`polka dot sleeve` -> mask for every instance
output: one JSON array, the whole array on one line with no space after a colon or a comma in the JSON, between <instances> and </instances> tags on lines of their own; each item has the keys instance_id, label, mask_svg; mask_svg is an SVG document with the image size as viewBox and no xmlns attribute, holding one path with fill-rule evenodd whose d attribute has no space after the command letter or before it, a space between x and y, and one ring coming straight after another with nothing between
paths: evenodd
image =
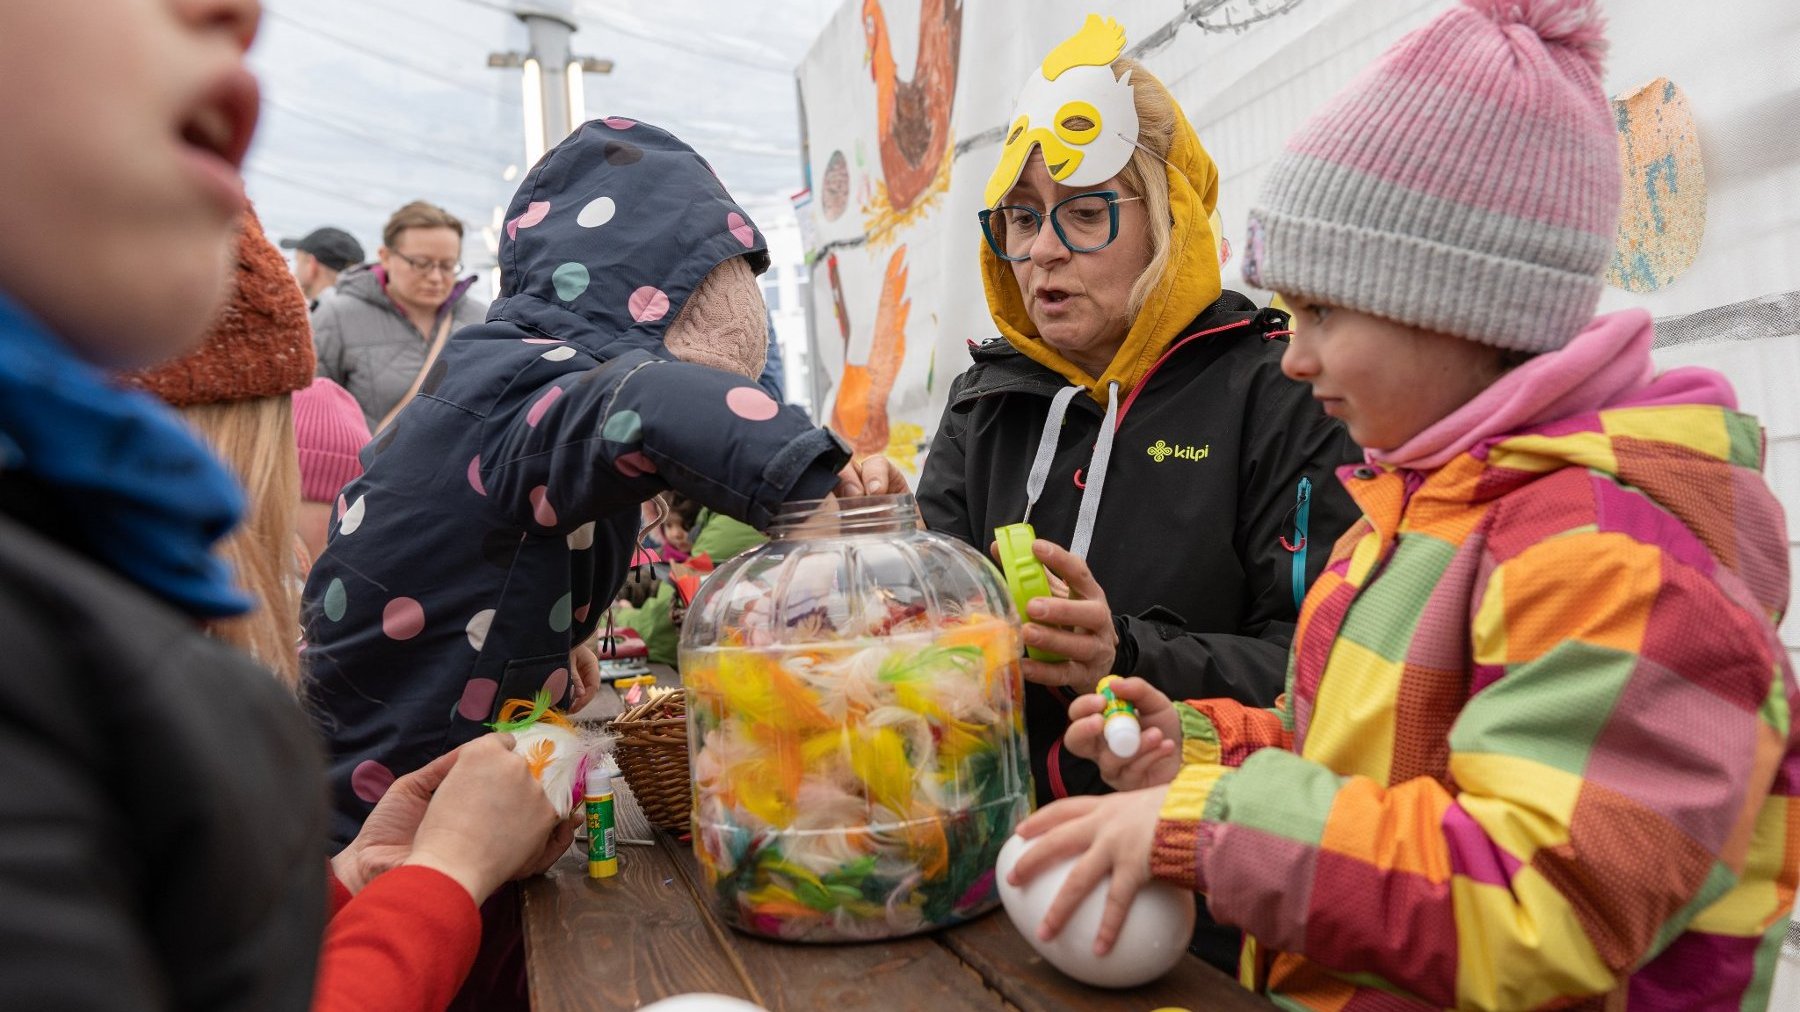
<instances>
[{"instance_id":1,"label":"polka dot sleeve","mask_svg":"<svg viewBox=\"0 0 1800 1012\"><path fill-rule=\"evenodd\" d=\"M511 398L510 408L493 414L477 460L453 462L467 470L467 486L516 518L527 529L566 534L597 517L633 505L666 488L674 488L710 508L761 528L781 502L828 495L849 453L840 439L812 425L800 410L777 403L750 380L706 367L633 352L587 371L566 373L549 383Z\"/></svg>"}]
</instances>

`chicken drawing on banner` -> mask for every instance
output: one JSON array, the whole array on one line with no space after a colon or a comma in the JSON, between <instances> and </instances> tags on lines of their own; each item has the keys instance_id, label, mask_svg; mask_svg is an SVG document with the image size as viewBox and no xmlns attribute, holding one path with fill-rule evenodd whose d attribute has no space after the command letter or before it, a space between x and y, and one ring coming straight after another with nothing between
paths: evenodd
<instances>
[{"instance_id":1,"label":"chicken drawing on banner","mask_svg":"<svg viewBox=\"0 0 1800 1012\"><path fill-rule=\"evenodd\" d=\"M918 51L911 77L902 80L894 60L887 22L880 0L863 0L862 11L870 72L876 84L879 155L882 176L869 203L864 206L865 226L872 244L893 238L894 231L915 223L948 188L953 155L951 117L957 80L963 10L962 0L921 0Z\"/></svg>"},{"instance_id":2,"label":"chicken drawing on banner","mask_svg":"<svg viewBox=\"0 0 1800 1012\"><path fill-rule=\"evenodd\" d=\"M889 444L888 402L905 355L905 329L911 304L906 295L907 268L905 262L905 245L896 248L887 265L870 340L861 362L856 360L856 341L849 342L830 425L849 442L858 459L887 452Z\"/></svg>"}]
</instances>

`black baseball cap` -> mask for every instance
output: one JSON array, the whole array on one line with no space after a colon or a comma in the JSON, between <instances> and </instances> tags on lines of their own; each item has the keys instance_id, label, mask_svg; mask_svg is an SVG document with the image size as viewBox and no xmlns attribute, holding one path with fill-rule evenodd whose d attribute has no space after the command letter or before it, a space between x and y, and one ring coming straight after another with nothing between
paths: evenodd
<instances>
[{"instance_id":1,"label":"black baseball cap","mask_svg":"<svg viewBox=\"0 0 1800 1012\"><path fill-rule=\"evenodd\" d=\"M283 239L281 243L282 248L296 249L310 254L328 269L340 271L363 262L364 252L360 244L346 231L333 227L320 227L299 240Z\"/></svg>"}]
</instances>

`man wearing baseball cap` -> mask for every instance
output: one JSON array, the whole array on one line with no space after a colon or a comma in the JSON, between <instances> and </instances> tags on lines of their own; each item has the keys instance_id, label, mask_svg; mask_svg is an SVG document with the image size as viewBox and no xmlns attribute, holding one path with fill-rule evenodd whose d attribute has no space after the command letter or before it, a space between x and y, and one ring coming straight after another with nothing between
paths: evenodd
<instances>
[{"instance_id":1,"label":"man wearing baseball cap","mask_svg":"<svg viewBox=\"0 0 1800 1012\"><path fill-rule=\"evenodd\" d=\"M363 262L365 252L355 238L341 228L320 227L297 241L284 240L281 245L295 250L295 274L309 301L310 308L316 309L321 298L336 286L340 272Z\"/></svg>"}]
</instances>

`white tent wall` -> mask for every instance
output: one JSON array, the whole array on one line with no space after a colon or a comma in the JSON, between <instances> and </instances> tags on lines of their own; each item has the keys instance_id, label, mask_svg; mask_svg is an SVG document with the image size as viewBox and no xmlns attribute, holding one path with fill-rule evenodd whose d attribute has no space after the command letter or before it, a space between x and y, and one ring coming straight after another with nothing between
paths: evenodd
<instances>
[{"instance_id":1,"label":"white tent wall","mask_svg":"<svg viewBox=\"0 0 1800 1012\"><path fill-rule=\"evenodd\" d=\"M1706 177L1706 231L1691 269L1655 292L1633 293L1608 288L1602 309L1641 305L1658 317L1658 364L1664 368L1692 364L1718 369L1732 380L1743 408L1759 417L1768 435L1766 474L1787 510L1790 571L1800 575L1800 59L1800 5L1787 0L1745 0L1701 5L1683 0L1632 0L1615 4L1608 86L1614 95L1656 77L1667 77L1685 92L1693 110ZM1800 621L1790 618L1782 628L1791 658L1800 665Z\"/></svg>"},{"instance_id":2,"label":"white tent wall","mask_svg":"<svg viewBox=\"0 0 1800 1012\"><path fill-rule=\"evenodd\" d=\"M1228 242L1242 236L1246 212L1283 141L1307 116L1394 40L1446 8L1452 0L1142 0L1101 5L1085 0L964 0L951 132L958 146L947 189L911 220L871 238L869 207L882 172L876 106L880 58L869 60L869 12L884 18L899 79L913 73L920 49L920 13L938 0L848 0L815 43L799 72L812 200L802 211L814 258L809 311L815 411L832 420L847 361L854 370L896 343L877 341L884 287L896 296L888 267L904 265L904 352L896 355L885 446L867 443L864 452L886 452L914 473L946 401L950 379L969 364L965 342L993 335L975 261L980 237L975 215L1015 93L1033 65L1095 9L1119 20L1147 66L1170 86L1221 169L1220 207ZM1800 573L1800 176L1800 27L1800 5L1788 0L1612 0L1607 92L1620 97L1659 77L1677 84L1691 107L1706 182L1683 178L1689 198L1704 192L1705 234L1687 271L1649 291L1607 290L1602 309L1644 306L1658 318L1660 365L1704 364L1725 372L1769 431L1769 476L1790 513L1790 555ZM829 222L819 211L826 167L834 151L844 152L850 194L845 211ZM833 253L848 326L847 341L839 330L826 266ZM1225 284L1267 299L1245 286L1234 262L1226 263ZM1783 629L1790 650L1800 660L1800 621Z\"/></svg>"}]
</instances>

